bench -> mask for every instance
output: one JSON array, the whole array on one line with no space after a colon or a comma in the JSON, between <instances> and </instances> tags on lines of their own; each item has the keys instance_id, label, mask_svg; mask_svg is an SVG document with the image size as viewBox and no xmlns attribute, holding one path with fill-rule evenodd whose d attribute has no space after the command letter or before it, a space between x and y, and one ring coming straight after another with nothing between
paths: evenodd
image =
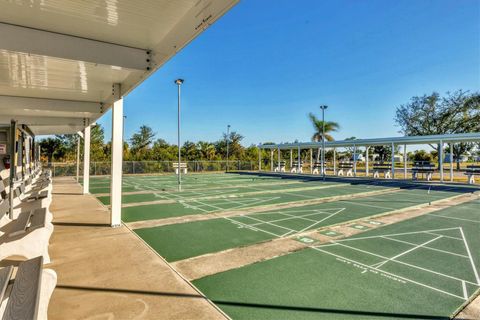
<instances>
[{"instance_id":1,"label":"bench","mask_svg":"<svg viewBox=\"0 0 480 320\"><path fill-rule=\"evenodd\" d=\"M300 166L299 167L299 163L298 161L294 161L292 165L292 168L290 170L291 173L303 173L303 162L300 162Z\"/></svg>"},{"instance_id":2,"label":"bench","mask_svg":"<svg viewBox=\"0 0 480 320\"><path fill-rule=\"evenodd\" d=\"M313 167L312 173L315 174L323 174L322 169L322 163L320 162L314 162ZM324 167L324 172L326 175L327 168L325 162Z\"/></svg>"},{"instance_id":3,"label":"bench","mask_svg":"<svg viewBox=\"0 0 480 320\"><path fill-rule=\"evenodd\" d=\"M340 176L345 176L343 175L349 176L353 176L353 166L354 166L353 162L349 161L340 161L339 164L339 170L337 171L337 175Z\"/></svg>"},{"instance_id":4,"label":"bench","mask_svg":"<svg viewBox=\"0 0 480 320\"><path fill-rule=\"evenodd\" d=\"M432 179L433 174L435 170L435 165L432 163L428 161L417 161L413 163L415 164L412 168L412 177L413 181L418 179L420 174L425 177L426 181L431 181Z\"/></svg>"},{"instance_id":5,"label":"bench","mask_svg":"<svg viewBox=\"0 0 480 320\"><path fill-rule=\"evenodd\" d=\"M23 182L19 187L14 190L14 195L22 202L26 202L44 199L49 197L49 193L48 190L43 190L39 191L35 190L31 190L28 194L25 190L25 185Z\"/></svg>"},{"instance_id":6,"label":"bench","mask_svg":"<svg viewBox=\"0 0 480 320\"><path fill-rule=\"evenodd\" d=\"M277 163L274 169L274 172L285 172L286 166L286 165L285 161L279 161L281 162Z\"/></svg>"},{"instance_id":7,"label":"bench","mask_svg":"<svg viewBox=\"0 0 480 320\"><path fill-rule=\"evenodd\" d=\"M52 217L47 208L43 208L32 210L28 210L19 213L17 219L10 220L6 214L9 210L9 204L7 199L0 203L0 216L3 216L0 220L0 260L15 255L22 256L28 259L39 256L43 256L45 263L49 263L50 259L48 251L49 240L53 230L53 224L51 224Z\"/></svg>"},{"instance_id":8,"label":"bench","mask_svg":"<svg viewBox=\"0 0 480 320\"><path fill-rule=\"evenodd\" d=\"M175 174L179 175L179 168L183 174L187 174L187 164L184 162L180 162L180 166L179 167L178 162L174 162L173 165L174 171L175 169Z\"/></svg>"},{"instance_id":9,"label":"bench","mask_svg":"<svg viewBox=\"0 0 480 320\"><path fill-rule=\"evenodd\" d=\"M476 176L480 175L480 165L468 165L464 173L468 178L468 183L470 184L474 184L475 182L475 176Z\"/></svg>"},{"instance_id":10,"label":"bench","mask_svg":"<svg viewBox=\"0 0 480 320\"><path fill-rule=\"evenodd\" d=\"M16 220L14 220L14 226L8 235L10 237L14 237L24 233L32 231L39 228L46 227L47 219L47 212L45 207L40 209L32 210L31 211L21 212Z\"/></svg>"},{"instance_id":11,"label":"bench","mask_svg":"<svg viewBox=\"0 0 480 320\"><path fill-rule=\"evenodd\" d=\"M384 173L384 178L386 179L390 179L392 178L391 165L387 163L379 162L373 164L373 177L375 178L379 178L380 173Z\"/></svg>"},{"instance_id":12,"label":"bench","mask_svg":"<svg viewBox=\"0 0 480 320\"><path fill-rule=\"evenodd\" d=\"M47 319L47 313L49 301L57 282L57 276L54 270L48 269L43 269L43 258L40 256L19 263L14 278L13 276L15 266L9 265L0 269L0 317L5 320L8 319L19 319L28 320Z\"/></svg>"}]
</instances>

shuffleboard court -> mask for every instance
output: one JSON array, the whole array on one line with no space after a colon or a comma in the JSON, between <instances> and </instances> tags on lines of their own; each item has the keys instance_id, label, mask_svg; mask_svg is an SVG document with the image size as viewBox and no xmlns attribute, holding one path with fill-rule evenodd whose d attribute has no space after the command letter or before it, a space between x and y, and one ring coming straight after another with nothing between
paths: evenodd
<instances>
[{"instance_id":1,"label":"shuffleboard court","mask_svg":"<svg viewBox=\"0 0 480 320\"><path fill-rule=\"evenodd\" d=\"M288 236L313 229L373 216L446 198L456 195L459 191L433 191L423 187L403 190L393 193L347 200L342 200L319 204L248 214L241 214L229 217L155 227L133 230L141 237L155 250L169 261L175 261L217 251L248 245L275 238Z\"/></svg>"},{"instance_id":2,"label":"shuffleboard court","mask_svg":"<svg viewBox=\"0 0 480 320\"><path fill-rule=\"evenodd\" d=\"M319 199L336 196L348 195L385 189L383 186L371 185L356 185L347 184L336 187L322 189L283 193L247 195L235 195L227 196L211 199L184 198L180 195L175 199L175 203L138 205L129 207L122 208L122 220L128 222L157 219L175 216L179 216L219 212L227 210L239 210L264 205L279 204L305 200Z\"/></svg>"},{"instance_id":3,"label":"shuffleboard court","mask_svg":"<svg viewBox=\"0 0 480 320\"><path fill-rule=\"evenodd\" d=\"M466 203L372 230L347 238L316 246L291 254L198 279L194 283L204 294L234 319L315 319L323 317L329 319L448 319L480 290L480 253L480 200L474 200Z\"/></svg>"}]
</instances>

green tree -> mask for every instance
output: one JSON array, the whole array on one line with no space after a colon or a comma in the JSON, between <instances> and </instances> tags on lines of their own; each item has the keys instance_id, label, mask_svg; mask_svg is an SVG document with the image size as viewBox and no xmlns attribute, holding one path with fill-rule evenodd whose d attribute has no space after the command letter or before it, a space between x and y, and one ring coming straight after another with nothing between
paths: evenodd
<instances>
[{"instance_id":1,"label":"green tree","mask_svg":"<svg viewBox=\"0 0 480 320\"><path fill-rule=\"evenodd\" d=\"M412 97L408 103L397 108L395 118L395 122L401 128L400 132L406 135L420 135L449 134L475 132L480 132L480 92L471 93L460 90L452 93L447 92L443 98L436 91L429 95L425 95L418 97ZM454 155L457 160L457 169L460 168L459 160L462 153L472 150L475 144L456 143L454 149ZM439 146L431 146L438 152Z\"/></svg>"},{"instance_id":2,"label":"green tree","mask_svg":"<svg viewBox=\"0 0 480 320\"><path fill-rule=\"evenodd\" d=\"M63 142L61 139L54 137L56 138L47 137L49 138L44 139L40 141L40 145L41 153L47 157L48 161L48 163L51 163L54 159L58 161L58 158L62 157L64 153L65 148L64 150Z\"/></svg>"},{"instance_id":3,"label":"green tree","mask_svg":"<svg viewBox=\"0 0 480 320\"><path fill-rule=\"evenodd\" d=\"M133 153L138 160L142 159L143 160L149 156L148 152L151 145L156 134L153 131L151 127L145 125L141 125L138 132L134 133L130 139L131 149L132 155Z\"/></svg>"},{"instance_id":4,"label":"green tree","mask_svg":"<svg viewBox=\"0 0 480 320\"><path fill-rule=\"evenodd\" d=\"M309 113L308 117L313 126L314 130L314 134L312 136L311 141L318 142L322 141L323 132L325 132L325 141L334 141L334 137L330 134L339 130L340 126L337 122L329 121L325 121L325 123L321 120L316 117L313 113ZM320 154L321 150L320 147L317 151L316 159L317 163L320 159ZM322 128L325 124L325 130Z\"/></svg>"}]
</instances>

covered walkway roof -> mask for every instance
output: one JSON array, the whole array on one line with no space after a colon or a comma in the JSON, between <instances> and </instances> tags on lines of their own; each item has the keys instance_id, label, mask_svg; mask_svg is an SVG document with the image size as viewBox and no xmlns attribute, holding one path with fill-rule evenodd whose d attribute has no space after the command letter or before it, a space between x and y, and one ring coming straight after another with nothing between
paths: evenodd
<instances>
[{"instance_id":1,"label":"covered walkway roof","mask_svg":"<svg viewBox=\"0 0 480 320\"><path fill-rule=\"evenodd\" d=\"M462 134L450 134L436 135L414 136L394 137L384 138L362 139L331 141L325 141L325 148L348 147L355 146L359 147L364 146L389 145L393 144L398 145L408 145L431 144L437 144L441 142L446 143L473 142L480 142L480 133L466 133ZM259 145L259 148L264 149L291 149L299 147L303 149L318 148L322 148L322 142L300 142L296 143L274 144L267 144Z\"/></svg>"},{"instance_id":2,"label":"covered walkway roof","mask_svg":"<svg viewBox=\"0 0 480 320\"><path fill-rule=\"evenodd\" d=\"M73 0L51 1L32 0L28 1L1 1L0 6L0 124L9 124L12 118L20 124L27 124L35 135L76 133L95 121L108 111L115 99L126 95L187 44L231 8L239 0L181 0L101 1L91 0L79 1Z\"/></svg>"}]
</instances>

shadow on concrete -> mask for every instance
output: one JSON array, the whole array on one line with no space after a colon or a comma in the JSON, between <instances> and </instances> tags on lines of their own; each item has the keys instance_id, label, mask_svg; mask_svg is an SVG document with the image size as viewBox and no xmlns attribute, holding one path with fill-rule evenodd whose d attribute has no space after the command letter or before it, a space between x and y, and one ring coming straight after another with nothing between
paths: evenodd
<instances>
[{"instance_id":1,"label":"shadow on concrete","mask_svg":"<svg viewBox=\"0 0 480 320\"><path fill-rule=\"evenodd\" d=\"M82 227L106 227L111 228L110 224L94 223L89 223L71 222L53 222L52 224L55 226L63 226Z\"/></svg>"},{"instance_id":2,"label":"shadow on concrete","mask_svg":"<svg viewBox=\"0 0 480 320\"><path fill-rule=\"evenodd\" d=\"M403 319L434 319L439 320L446 319L450 319L450 317L444 317L436 315L408 314L403 314L386 312L368 311L346 310L326 308L280 305L243 302L227 301L216 299L210 300L217 305L264 309L283 311L302 312L337 315L359 316L363 317L367 316L374 317L379 317ZM57 285L56 289L89 291L96 292L108 292L117 293L138 294L171 297L201 299L205 299L207 298L199 294L192 294L169 292L155 291L137 290L117 288L105 288L65 285Z\"/></svg>"}]
</instances>

